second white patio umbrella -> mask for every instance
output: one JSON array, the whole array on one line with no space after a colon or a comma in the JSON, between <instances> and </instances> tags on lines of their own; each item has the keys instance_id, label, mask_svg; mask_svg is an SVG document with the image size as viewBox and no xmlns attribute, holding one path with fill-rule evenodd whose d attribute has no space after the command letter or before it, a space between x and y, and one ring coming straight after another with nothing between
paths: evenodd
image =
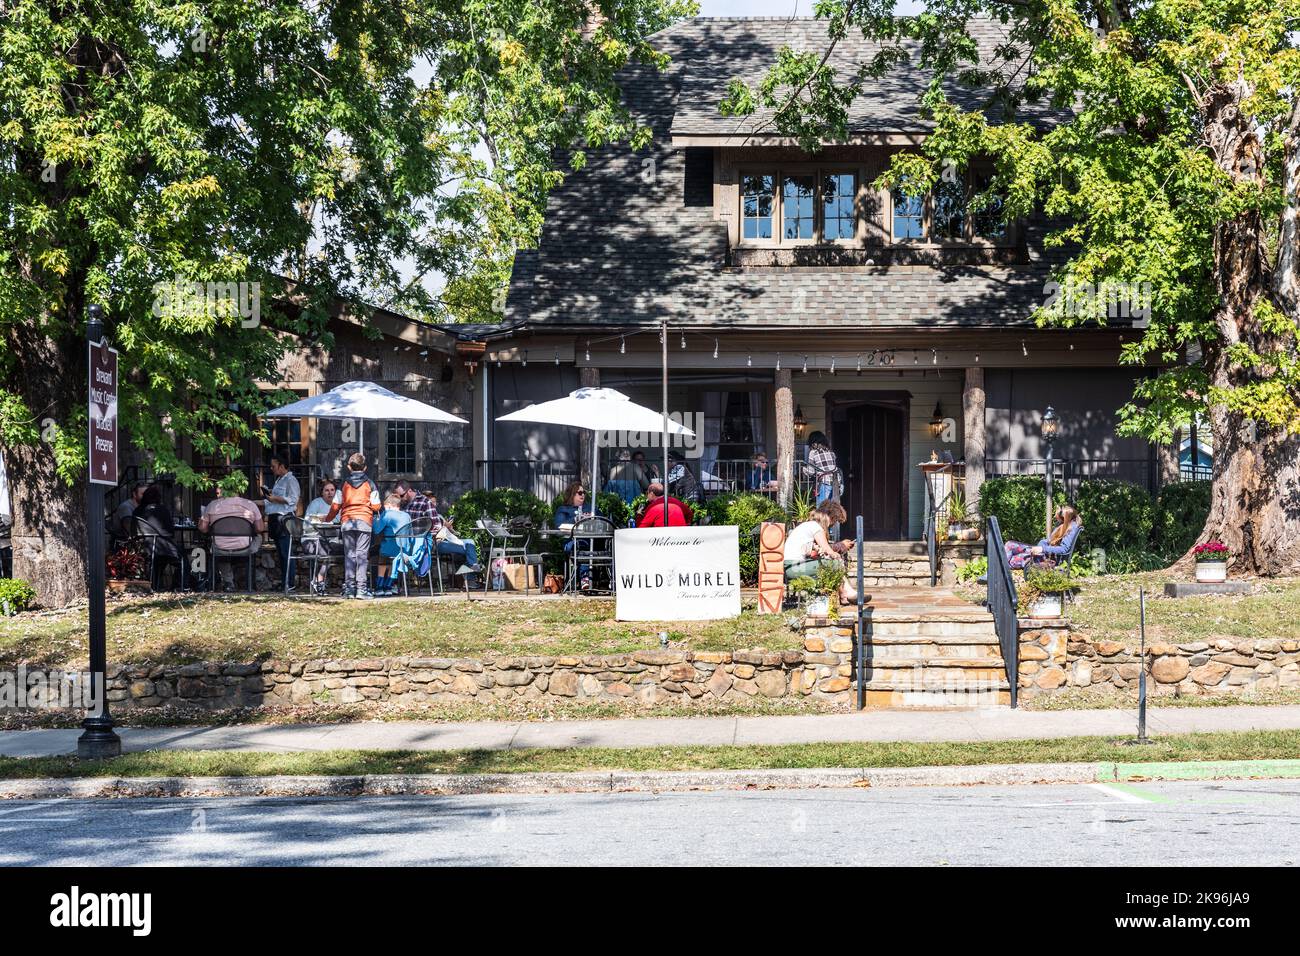
<instances>
[{"instance_id":1,"label":"second white patio umbrella","mask_svg":"<svg viewBox=\"0 0 1300 956\"><path fill-rule=\"evenodd\" d=\"M585 387L577 390L564 397L536 404L499 417L497 421L527 422L575 427L592 431L592 480L588 503L593 513L598 485L598 468L597 440L599 432L618 431L663 434L665 448L669 434L693 437L694 432L659 412L632 402L625 394L610 388Z\"/></svg>"},{"instance_id":2,"label":"second white patio umbrella","mask_svg":"<svg viewBox=\"0 0 1300 956\"><path fill-rule=\"evenodd\" d=\"M319 395L309 397L265 413L263 417L278 418L312 418L332 420L355 420L359 421L358 450L363 450L364 421L390 420L469 424L466 420L425 403L403 396L372 382L362 381L351 381Z\"/></svg>"}]
</instances>

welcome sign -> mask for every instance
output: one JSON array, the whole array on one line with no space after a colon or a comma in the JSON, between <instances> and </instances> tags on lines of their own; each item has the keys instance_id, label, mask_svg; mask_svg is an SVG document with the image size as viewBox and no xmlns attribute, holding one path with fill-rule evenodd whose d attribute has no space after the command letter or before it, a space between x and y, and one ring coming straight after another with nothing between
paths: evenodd
<instances>
[{"instance_id":1,"label":"welcome sign","mask_svg":"<svg viewBox=\"0 0 1300 956\"><path fill-rule=\"evenodd\" d=\"M741 608L738 533L737 526L616 529L615 538L616 613L617 620L637 621L722 619L739 616Z\"/></svg>"}]
</instances>

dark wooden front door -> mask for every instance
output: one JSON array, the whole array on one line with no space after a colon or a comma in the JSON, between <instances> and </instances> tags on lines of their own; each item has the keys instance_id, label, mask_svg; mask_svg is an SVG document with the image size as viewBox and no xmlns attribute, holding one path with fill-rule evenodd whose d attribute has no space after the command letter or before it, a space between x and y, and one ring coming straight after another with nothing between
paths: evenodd
<instances>
[{"instance_id":1,"label":"dark wooden front door","mask_svg":"<svg viewBox=\"0 0 1300 956\"><path fill-rule=\"evenodd\" d=\"M864 540L898 540L904 537L907 515L907 489L904 483L906 468L904 459L906 443L905 415L903 409L886 405L863 404L842 408L843 419L836 423L834 443L845 478L843 503L849 516L849 526L841 532L847 537L852 536L856 515L863 515Z\"/></svg>"}]
</instances>

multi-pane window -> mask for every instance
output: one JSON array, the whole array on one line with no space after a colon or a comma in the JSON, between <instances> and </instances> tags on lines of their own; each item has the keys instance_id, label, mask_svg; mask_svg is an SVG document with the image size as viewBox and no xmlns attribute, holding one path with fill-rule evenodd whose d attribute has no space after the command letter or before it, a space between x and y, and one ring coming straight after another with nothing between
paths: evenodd
<instances>
[{"instance_id":1,"label":"multi-pane window","mask_svg":"<svg viewBox=\"0 0 1300 956\"><path fill-rule=\"evenodd\" d=\"M822 203L823 241L852 240L856 235L856 177L850 173L831 173L822 176Z\"/></svg>"},{"instance_id":2,"label":"multi-pane window","mask_svg":"<svg viewBox=\"0 0 1300 956\"><path fill-rule=\"evenodd\" d=\"M967 199L964 184L946 179L941 179L935 186L932 195L933 208L932 225L933 238L941 240L959 240L965 238Z\"/></svg>"},{"instance_id":3,"label":"multi-pane window","mask_svg":"<svg viewBox=\"0 0 1300 956\"><path fill-rule=\"evenodd\" d=\"M895 188L892 193L893 221L892 236L895 241L925 238L925 195L909 195L902 189Z\"/></svg>"},{"instance_id":4,"label":"multi-pane window","mask_svg":"<svg viewBox=\"0 0 1300 956\"><path fill-rule=\"evenodd\" d=\"M386 474L415 474L417 469L416 423L408 421L387 421L386 426L384 453L384 466Z\"/></svg>"},{"instance_id":5,"label":"multi-pane window","mask_svg":"<svg viewBox=\"0 0 1300 956\"><path fill-rule=\"evenodd\" d=\"M743 178L742 207L743 233L744 239L771 239L774 207L774 197L773 192L774 176L766 174L746 174Z\"/></svg>"},{"instance_id":6,"label":"multi-pane window","mask_svg":"<svg viewBox=\"0 0 1300 956\"><path fill-rule=\"evenodd\" d=\"M777 170L741 174L741 236L743 240L774 240L779 243L828 242L854 239L857 234L857 177L854 173L829 170Z\"/></svg>"},{"instance_id":7,"label":"multi-pane window","mask_svg":"<svg viewBox=\"0 0 1300 956\"><path fill-rule=\"evenodd\" d=\"M814 240L815 233L814 175L787 175L783 177L782 198L782 237L786 240Z\"/></svg>"},{"instance_id":8,"label":"multi-pane window","mask_svg":"<svg viewBox=\"0 0 1300 956\"><path fill-rule=\"evenodd\" d=\"M892 210L892 236L894 240L922 240L968 242L978 239L1004 242L1008 235L1008 226L1002 221L1003 199L993 194L979 210L971 210L971 197L987 189L990 181L987 175L975 174L956 181L941 179L927 195L908 196L905 185L893 191Z\"/></svg>"},{"instance_id":9,"label":"multi-pane window","mask_svg":"<svg viewBox=\"0 0 1300 956\"><path fill-rule=\"evenodd\" d=\"M1002 242L1007 236L1007 225L1003 218L1003 198L994 194L988 197L987 204L972 212L973 232L976 237ZM972 194L980 193L988 190L991 180L989 174L977 173L972 176Z\"/></svg>"}]
</instances>

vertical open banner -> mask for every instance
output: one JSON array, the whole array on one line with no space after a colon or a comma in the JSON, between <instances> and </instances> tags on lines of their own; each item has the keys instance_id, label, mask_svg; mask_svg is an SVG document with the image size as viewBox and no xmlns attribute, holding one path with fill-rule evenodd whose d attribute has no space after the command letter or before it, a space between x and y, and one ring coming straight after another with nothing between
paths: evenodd
<instances>
[{"instance_id":1,"label":"vertical open banner","mask_svg":"<svg viewBox=\"0 0 1300 956\"><path fill-rule=\"evenodd\" d=\"M88 409L89 481L96 484L115 486L119 481L118 386L118 352L101 341L89 343Z\"/></svg>"}]
</instances>

